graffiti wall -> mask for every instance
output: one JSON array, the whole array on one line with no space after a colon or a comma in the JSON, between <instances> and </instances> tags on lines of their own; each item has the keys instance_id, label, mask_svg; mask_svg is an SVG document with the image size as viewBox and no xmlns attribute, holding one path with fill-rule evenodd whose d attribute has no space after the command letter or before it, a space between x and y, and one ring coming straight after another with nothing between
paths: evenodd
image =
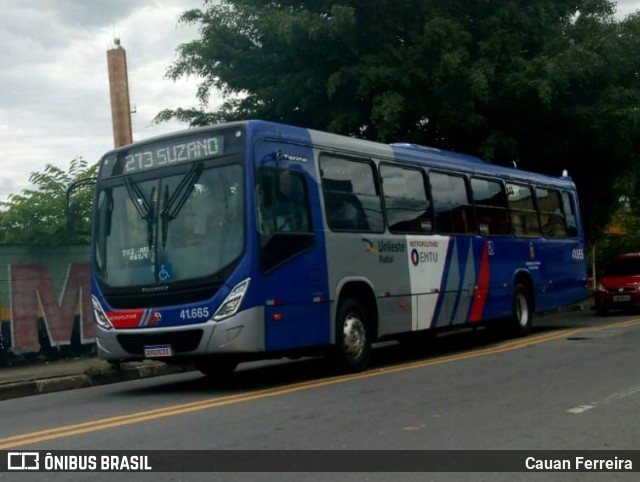
<instances>
[{"instance_id":1,"label":"graffiti wall","mask_svg":"<svg viewBox=\"0 0 640 482\"><path fill-rule=\"evenodd\" d=\"M89 277L89 246L66 246L51 248L28 246L0 246L0 366L32 358L49 359L87 355L95 352L95 329L92 320Z\"/></svg>"}]
</instances>

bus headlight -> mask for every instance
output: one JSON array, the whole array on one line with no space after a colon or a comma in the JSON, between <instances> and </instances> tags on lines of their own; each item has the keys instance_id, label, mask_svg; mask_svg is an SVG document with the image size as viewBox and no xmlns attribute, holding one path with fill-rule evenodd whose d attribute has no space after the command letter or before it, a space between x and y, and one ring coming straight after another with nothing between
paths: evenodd
<instances>
[{"instance_id":1,"label":"bus headlight","mask_svg":"<svg viewBox=\"0 0 640 482\"><path fill-rule=\"evenodd\" d=\"M106 314L102 308L99 302L95 296L92 296L92 302L94 314L94 318L97 325L106 330L109 330L113 328L113 326L110 322Z\"/></svg>"},{"instance_id":2,"label":"bus headlight","mask_svg":"<svg viewBox=\"0 0 640 482\"><path fill-rule=\"evenodd\" d=\"M235 286L227 296L213 316L213 320L218 321L222 320L235 314L238 310L249 286L250 278L247 278Z\"/></svg>"}]
</instances>

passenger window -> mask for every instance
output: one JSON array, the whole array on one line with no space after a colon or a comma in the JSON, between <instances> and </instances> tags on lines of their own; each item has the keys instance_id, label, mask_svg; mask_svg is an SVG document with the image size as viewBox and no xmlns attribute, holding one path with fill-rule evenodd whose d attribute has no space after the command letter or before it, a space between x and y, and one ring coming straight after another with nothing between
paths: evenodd
<instances>
[{"instance_id":1,"label":"passenger window","mask_svg":"<svg viewBox=\"0 0 640 482\"><path fill-rule=\"evenodd\" d=\"M514 183L507 183L506 188L508 202L514 234L518 236L540 236L540 227L537 210L535 208L532 189L528 186Z\"/></svg>"},{"instance_id":2,"label":"passenger window","mask_svg":"<svg viewBox=\"0 0 640 482\"><path fill-rule=\"evenodd\" d=\"M433 171L429 173L429 178L433 200L436 224L436 227L439 232L451 234L470 234L474 232L474 228L472 220L471 207L464 177L456 175L441 173Z\"/></svg>"},{"instance_id":3,"label":"passenger window","mask_svg":"<svg viewBox=\"0 0 640 482\"><path fill-rule=\"evenodd\" d=\"M265 272L314 245L315 239L312 227L309 198L306 179L304 173L290 170L262 167L257 172L256 188L258 228L260 239L262 268Z\"/></svg>"},{"instance_id":4,"label":"passenger window","mask_svg":"<svg viewBox=\"0 0 640 482\"><path fill-rule=\"evenodd\" d=\"M286 170L280 170L265 168L260 171L259 197L260 213L260 232L267 236L276 232L310 232L310 219L307 193L305 180L302 173Z\"/></svg>"},{"instance_id":5,"label":"passenger window","mask_svg":"<svg viewBox=\"0 0 640 482\"><path fill-rule=\"evenodd\" d=\"M507 199L506 194L501 183L497 181L475 178L471 179L472 194L475 210L478 230L479 234L486 235L506 235L511 234L511 226L508 212Z\"/></svg>"},{"instance_id":6,"label":"passenger window","mask_svg":"<svg viewBox=\"0 0 640 482\"><path fill-rule=\"evenodd\" d=\"M575 201L572 193L565 191L562 192L563 209L567 228L567 237L578 237L577 215L575 205Z\"/></svg>"},{"instance_id":7,"label":"passenger window","mask_svg":"<svg viewBox=\"0 0 640 482\"><path fill-rule=\"evenodd\" d=\"M385 208L389 229L393 233L431 233L433 229L430 208L431 203L427 196L424 177L423 173L419 170L383 164L380 168L385 204Z\"/></svg>"},{"instance_id":8,"label":"passenger window","mask_svg":"<svg viewBox=\"0 0 640 482\"><path fill-rule=\"evenodd\" d=\"M540 216L540 220L542 232L545 237L567 237L567 229L564 215L562 209L562 203L560 191L538 187L536 187L536 194Z\"/></svg>"},{"instance_id":9,"label":"passenger window","mask_svg":"<svg viewBox=\"0 0 640 482\"><path fill-rule=\"evenodd\" d=\"M320 159L322 186L326 217L328 226L333 230L369 232L382 232L384 228L380 197L375 175L374 165L370 162L350 160L324 155Z\"/></svg>"}]
</instances>

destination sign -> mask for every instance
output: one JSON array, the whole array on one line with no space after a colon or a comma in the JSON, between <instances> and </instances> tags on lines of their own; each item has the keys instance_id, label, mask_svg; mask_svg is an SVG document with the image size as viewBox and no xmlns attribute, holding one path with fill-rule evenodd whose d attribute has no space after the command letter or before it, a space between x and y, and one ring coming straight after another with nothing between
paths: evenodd
<instances>
[{"instance_id":1,"label":"destination sign","mask_svg":"<svg viewBox=\"0 0 640 482\"><path fill-rule=\"evenodd\" d=\"M192 138L187 141L157 146L146 149L136 150L132 149L124 158L124 173L130 173L169 165L177 163L196 160L223 154L223 136L212 136L210 135L206 137L193 139Z\"/></svg>"}]
</instances>

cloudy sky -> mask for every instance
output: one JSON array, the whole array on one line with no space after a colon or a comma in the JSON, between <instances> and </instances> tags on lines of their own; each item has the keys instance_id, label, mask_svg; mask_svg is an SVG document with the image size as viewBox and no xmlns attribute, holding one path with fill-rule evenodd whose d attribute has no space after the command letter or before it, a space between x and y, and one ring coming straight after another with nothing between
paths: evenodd
<instances>
[{"instance_id":1,"label":"cloudy sky","mask_svg":"<svg viewBox=\"0 0 640 482\"><path fill-rule=\"evenodd\" d=\"M42 171L46 164L54 164L67 170L72 158L81 157L92 163L113 146L106 50L113 47L113 37L118 37L127 53L131 105L137 111L132 117L134 141L187 126L178 123L152 124L152 118L164 108L196 106L196 79L175 81L164 79L167 67L176 59L176 47L197 37L196 29L177 24L177 18L185 10L202 6L204 0L0 0L0 200L27 187L30 173Z\"/></svg>"},{"instance_id":2,"label":"cloudy sky","mask_svg":"<svg viewBox=\"0 0 640 482\"><path fill-rule=\"evenodd\" d=\"M164 78L167 67L176 59L176 47L197 37L196 29L178 25L177 18L185 10L202 6L204 0L0 0L0 170L0 200L27 187L30 173L42 171L46 164L53 164L67 170L71 159L82 157L92 163L113 146L106 53L113 45L113 37L118 37L127 54L131 105L137 112L132 116L134 141L187 126L177 123L152 124L152 120L161 109L195 106L196 79L185 79L175 82ZM619 15L625 15L640 8L640 0L618 0Z\"/></svg>"}]
</instances>

